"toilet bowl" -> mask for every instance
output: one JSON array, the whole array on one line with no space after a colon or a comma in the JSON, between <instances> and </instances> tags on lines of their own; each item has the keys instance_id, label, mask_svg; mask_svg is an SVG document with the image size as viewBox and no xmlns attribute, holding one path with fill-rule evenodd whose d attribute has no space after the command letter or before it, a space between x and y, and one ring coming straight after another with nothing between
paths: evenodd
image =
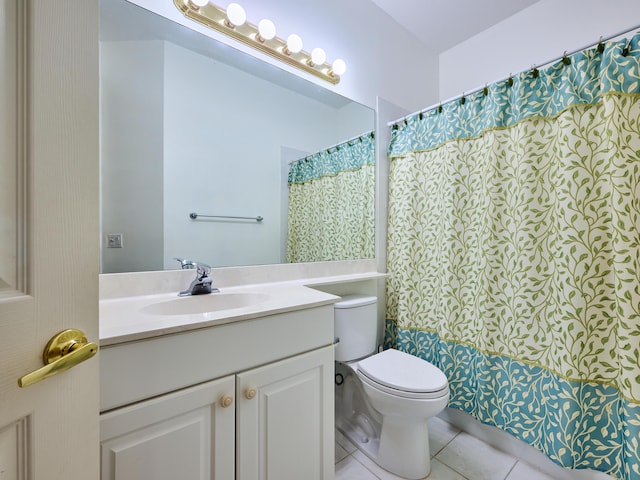
<instances>
[{"instance_id":1,"label":"toilet bowl","mask_svg":"<svg viewBox=\"0 0 640 480\"><path fill-rule=\"evenodd\" d=\"M413 480L425 478L431 471L427 420L446 408L449 398L448 381L443 372L427 361L391 348L375 354L376 312L375 297L349 296L336 304L336 334L339 340L336 350L336 426L358 448L384 469L396 475Z\"/></svg>"}]
</instances>

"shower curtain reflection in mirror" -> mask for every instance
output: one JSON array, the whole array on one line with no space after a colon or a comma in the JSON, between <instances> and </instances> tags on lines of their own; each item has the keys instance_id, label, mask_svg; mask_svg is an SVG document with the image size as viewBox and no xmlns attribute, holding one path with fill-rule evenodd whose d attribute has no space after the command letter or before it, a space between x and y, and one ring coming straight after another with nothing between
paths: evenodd
<instances>
[{"instance_id":1,"label":"shower curtain reflection in mirror","mask_svg":"<svg viewBox=\"0 0 640 480\"><path fill-rule=\"evenodd\" d=\"M289 205L286 262L307 262L374 258L375 159L373 131L358 137L291 163L288 178Z\"/></svg>"}]
</instances>

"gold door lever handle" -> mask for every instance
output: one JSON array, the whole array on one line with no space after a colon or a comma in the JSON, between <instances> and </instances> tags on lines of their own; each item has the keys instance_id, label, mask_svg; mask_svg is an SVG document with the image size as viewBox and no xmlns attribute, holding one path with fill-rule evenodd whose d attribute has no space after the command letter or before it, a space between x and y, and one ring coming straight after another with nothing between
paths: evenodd
<instances>
[{"instance_id":1,"label":"gold door lever handle","mask_svg":"<svg viewBox=\"0 0 640 480\"><path fill-rule=\"evenodd\" d=\"M39 369L25 375L18 380L18 385L23 388L68 369L94 356L98 350L98 345L93 342L89 343L83 332L75 329L69 329L56 334L47 344L43 353L43 361L45 365Z\"/></svg>"}]
</instances>

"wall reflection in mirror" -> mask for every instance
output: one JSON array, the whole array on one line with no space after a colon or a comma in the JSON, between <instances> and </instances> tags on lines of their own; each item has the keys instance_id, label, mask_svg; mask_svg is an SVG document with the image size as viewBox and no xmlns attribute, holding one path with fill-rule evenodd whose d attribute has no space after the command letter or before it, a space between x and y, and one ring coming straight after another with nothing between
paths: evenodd
<instances>
[{"instance_id":1,"label":"wall reflection in mirror","mask_svg":"<svg viewBox=\"0 0 640 480\"><path fill-rule=\"evenodd\" d=\"M181 268L173 257L187 257L217 267L373 257L374 187L373 143L374 111L123 0L101 0L101 185L102 273ZM250 218L210 218L205 216Z\"/></svg>"}]
</instances>

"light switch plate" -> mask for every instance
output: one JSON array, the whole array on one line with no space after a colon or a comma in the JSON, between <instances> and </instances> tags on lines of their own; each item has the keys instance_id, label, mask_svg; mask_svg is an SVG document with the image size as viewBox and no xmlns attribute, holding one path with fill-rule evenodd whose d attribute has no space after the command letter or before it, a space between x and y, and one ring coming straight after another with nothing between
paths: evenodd
<instances>
[{"instance_id":1,"label":"light switch plate","mask_svg":"<svg viewBox=\"0 0 640 480\"><path fill-rule=\"evenodd\" d=\"M117 233L119 234L107 234L107 248L122 248L123 244L122 243L122 234Z\"/></svg>"}]
</instances>

